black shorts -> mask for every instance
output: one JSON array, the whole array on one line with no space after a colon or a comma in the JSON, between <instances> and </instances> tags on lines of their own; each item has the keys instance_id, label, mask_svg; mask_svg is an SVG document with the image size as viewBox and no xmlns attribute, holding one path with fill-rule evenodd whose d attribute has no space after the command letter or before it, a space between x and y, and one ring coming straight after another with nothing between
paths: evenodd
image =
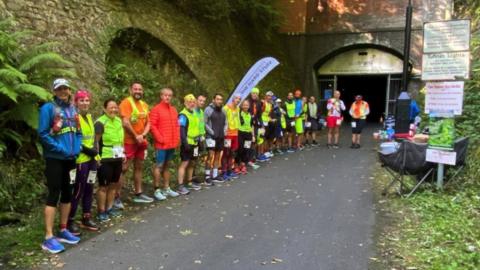
<instances>
[{"instance_id":1,"label":"black shorts","mask_svg":"<svg viewBox=\"0 0 480 270\"><path fill-rule=\"evenodd\" d=\"M312 119L308 119L307 123L308 122L310 123L310 127L305 127L306 131L311 132L317 131L320 130L319 127L318 119L310 118Z\"/></svg>"},{"instance_id":2,"label":"black shorts","mask_svg":"<svg viewBox=\"0 0 480 270\"><path fill-rule=\"evenodd\" d=\"M292 126L292 122L293 123L296 121L293 119L291 120L286 120L286 126L285 131L289 133L294 133L296 132L295 127L296 126Z\"/></svg>"},{"instance_id":3,"label":"black shorts","mask_svg":"<svg viewBox=\"0 0 480 270\"><path fill-rule=\"evenodd\" d=\"M270 140L274 139L276 134L276 130L275 132L276 127L275 123L271 122L269 122L267 127L265 127L265 139Z\"/></svg>"},{"instance_id":4,"label":"black shorts","mask_svg":"<svg viewBox=\"0 0 480 270\"><path fill-rule=\"evenodd\" d=\"M213 139L215 142L215 146L213 147L208 147L207 145L207 149L211 151L217 151L215 152L222 151L224 147L224 138L216 138L218 139ZM209 139L211 138L207 138L207 140Z\"/></svg>"},{"instance_id":5,"label":"black shorts","mask_svg":"<svg viewBox=\"0 0 480 270\"><path fill-rule=\"evenodd\" d=\"M199 147L191 144L188 150L186 150L182 145L180 148L180 155L181 161L186 161L195 160L198 156L199 151L197 149L197 156L194 156L194 149Z\"/></svg>"},{"instance_id":6,"label":"black shorts","mask_svg":"<svg viewBox=\"0 0 480 270\"><path fill-rule=\"evenodd\" d=\"M353 134L361 134L362 131L366 124L366 120L364 119L352 119L352 131ZM355 127L353 127L354 126L355 124Z\"/></svg>"},{"instance_id":7,"label":"black shorts","mask_svg":"<svg viewBox=\"0 0 480 270\"><path fill-rule=\"evenodd\" d=\"M111 159L107 160L103 160L101 161L101 165L98 169L98 178L99 186L103 186L103 187L107 186L112 183L116 183L119 181L121 173L122 173L122 166L123 160L121 159Z\"/></svg>"}]
</instances>

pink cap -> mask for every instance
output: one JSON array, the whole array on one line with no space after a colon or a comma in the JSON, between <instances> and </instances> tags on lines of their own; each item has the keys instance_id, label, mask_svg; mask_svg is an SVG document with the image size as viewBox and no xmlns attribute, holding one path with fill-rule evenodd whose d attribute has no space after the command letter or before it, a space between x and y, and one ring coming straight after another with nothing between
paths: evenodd
<instances>
[{"instance_id":1,"label":"pink cap","mask_svg":"<svg viewBox=\"0 0 480 270\"><path fill-rule=\"evenodd\" d=\"M75 93L74 97L74 101L77 102L79 99L90 98L90 96L91 96L89 91L85 89L80 89Z\"/></svg>"}]
</instances>

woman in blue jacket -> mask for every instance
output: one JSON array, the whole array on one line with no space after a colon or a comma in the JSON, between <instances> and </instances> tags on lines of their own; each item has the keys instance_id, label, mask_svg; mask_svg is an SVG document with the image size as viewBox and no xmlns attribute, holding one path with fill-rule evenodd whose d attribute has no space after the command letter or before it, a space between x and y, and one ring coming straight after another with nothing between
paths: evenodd
<instances>
[{"instance_id":1,"label":"woman in blue jacket","mask_svg":"<svg viewBox=\"0 0 480 270\"><path fill-rule=\"evenodd\" d=\"M64 246L60 242L71 244L77 244L81 239L71 234L67 229L67 224L76 172L76 159L80 152L81 141L82 137L77 113L75 108L72 103L72 96L70 84L66 79L56 79L53 83L53 87L54 97L53 101L46 103L40 108L38 132L43 149L43 155L46 161L45 174L47 181L48 195L44 212L46 236L41 248L52 253L58 253L64 250ZM56 209L60 200L60 231L55 238L53 234L53 227Z\"/></svg>"}]
</instances>

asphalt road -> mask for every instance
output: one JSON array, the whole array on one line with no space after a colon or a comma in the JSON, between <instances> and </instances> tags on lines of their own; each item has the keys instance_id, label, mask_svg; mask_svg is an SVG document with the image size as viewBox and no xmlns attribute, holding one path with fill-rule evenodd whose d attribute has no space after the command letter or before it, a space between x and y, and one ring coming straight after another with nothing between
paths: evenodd
<instances>
[{"instance_id":1,"label":"asphalt road","mask_svg":"<svg viewBox=\"0 0 480 270\"><path fill-rule=\"evenodd\" d=\"M324 145L292 154L277 156L266 166L228 184L219 185L179 198L160 203L129 218L124 222L64 253L60 258L65 263L63 269L230 269L296 269L334 270L368 269L368 260L372 255L372 231L375 220L373 208L373 197L370 186L370 171L376 155L372 150L373 144L370 140L372 129L364 130L367 141L360 150L349 149L349 129L344 129L342 149L330 150ZM321 142L326 141L322 134Z\"/></svg>"}]
</instances>

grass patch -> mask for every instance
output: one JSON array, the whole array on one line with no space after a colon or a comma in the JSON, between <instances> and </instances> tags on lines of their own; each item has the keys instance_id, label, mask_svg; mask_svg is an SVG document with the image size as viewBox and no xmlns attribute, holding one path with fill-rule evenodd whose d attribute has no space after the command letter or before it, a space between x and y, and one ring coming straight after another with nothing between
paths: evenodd
<instances>
[{"instance_id":1,"label":"grass patch","mask_svg":"<svg viewBox=\"0 0 480 270\"><path fill-rule=\"evenodd\" d=\"M376 269L473 269L479 269L480 263L480 188L475 185L469 185L460 190L458 185L443 192L434 192L433 185L419 191L409 198L401 198L392 194L382 197L378 194L377 209L379 222L381 226L377 239L377 257L372 259ZM388 183L388 177L379 166L375 179L376 193L380 194L381 189Z\"/></svg>"}]
</instances>

